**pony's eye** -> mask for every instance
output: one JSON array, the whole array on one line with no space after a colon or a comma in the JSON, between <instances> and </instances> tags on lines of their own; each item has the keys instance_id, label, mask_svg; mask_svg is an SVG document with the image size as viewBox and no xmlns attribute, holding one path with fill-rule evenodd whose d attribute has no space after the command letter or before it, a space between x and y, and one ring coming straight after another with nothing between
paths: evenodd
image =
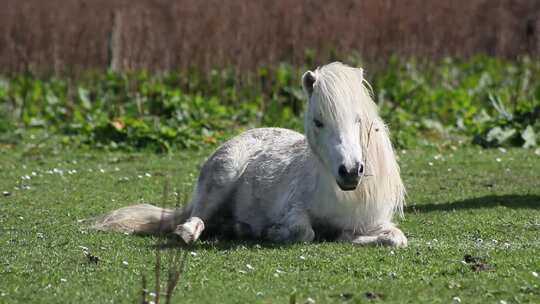
<instances>
[{"instance_id":1,"label":"pony's eye","mask_svg":"<svg viewBox=\"0 0 540 304\"><path fill-rule=\"evenodd\" d=\"M358 117L355 119L355 123L360 123L361 121L360 117Z\"/></svg>"},{"instance_id":2,"label":"pony's eye","mask_svg":"<svg viewBox=\"0 0 540 304\"><path fill-rule=\"evenodd\" d=\"M324 125L320 120L316 119L313 120L314 123L317 128L321 128L325 126Z\"/></svg>"}]
</instances>

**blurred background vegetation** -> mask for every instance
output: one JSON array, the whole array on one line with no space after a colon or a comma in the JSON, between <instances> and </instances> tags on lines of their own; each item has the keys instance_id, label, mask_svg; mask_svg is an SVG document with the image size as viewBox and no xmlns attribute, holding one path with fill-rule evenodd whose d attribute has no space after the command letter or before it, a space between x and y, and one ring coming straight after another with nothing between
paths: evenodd
<instances>
[{"instance_id":1,"label":"blurred background vegetation","mask_svg":"<svg viewBox=\"0 0 540 304\"><path fill-rule=\"evenodd\" d=\"M382 115L390 126L395 144L403 148L419 145L475 143L487 147L507 146L534 147L540 143L540 3L532 0L406 1L391 0L341 1L306 0L302 1L231 1L224 5L219 1L84 1L0 0L8 8L0 13L0 145L16 145L30 131L57 137L66 145L95 146L110 149L150 149L158 151L214 145L244 129L261 126L280 126L301 130L304 101L299 79L303 71L334 60L365 68Z\"/></svg>"}]
</instances>

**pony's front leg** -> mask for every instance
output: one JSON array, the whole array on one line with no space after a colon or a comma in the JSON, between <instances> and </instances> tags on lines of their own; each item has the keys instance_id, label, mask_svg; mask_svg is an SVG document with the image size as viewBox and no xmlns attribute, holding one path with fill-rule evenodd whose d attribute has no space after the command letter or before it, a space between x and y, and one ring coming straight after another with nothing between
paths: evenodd
<instances>
[{"instance_id":1,"label":"pony's front leg","mask_svg":"<svg viewBox=\"0 0 540 304\"><path fill-rule=\"evenodd\" d=\"M186 222L182 224L177 226L174 233L180 236L184 240L186 244L191 244L199 238L205 227L204 223L202 219L198 217L191 217Z\"/></svg>"},{"instance_id":2,"label":"pony's front leg","mask_svg":"<svg viewBox=\"0 0 540 304\"><path fill-rule=\"evenodd\" d=\"M265 232L266 239L272 242L282 243L305 242L312 242L315 237L315 233L313 229L308 214L303 210L294 209L289 212L282 221L269 227Z\"/></svg>"},{"instance_id":3,"label":"pony's front leg","mask_svg":"<svg viewBox=\"0 0 540 304\"><path fill-rule=\"evenodd\" d=\"M373 245L380 245L394 247L407 247L407 239L403 232L398 228L392 225L388 225L383 228L378 229L365 235L359 235L353 236L345 232L339 239L346 240L350 240L353 244L358 245L364 246Z\"/></svg>"}]
</instances>

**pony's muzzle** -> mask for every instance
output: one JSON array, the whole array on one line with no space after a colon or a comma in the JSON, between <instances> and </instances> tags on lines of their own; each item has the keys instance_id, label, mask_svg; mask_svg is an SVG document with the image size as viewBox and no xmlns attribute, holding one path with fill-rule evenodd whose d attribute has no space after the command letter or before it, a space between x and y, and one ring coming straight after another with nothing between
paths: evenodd
<instances>
[{"instance_id":1,"label":"pony's muzzle","mask_svg":"<svg viewBox=\"0 0 540 304\"><path fill-rule=\"evenodd\" d=\"M357 162L349 169L342 163L338 169L339 178L337 179L337 183L341 190L346 191L351 191L356 189L362 176L364 173L364 166L361 162Z\"/></svg>"}]
</instances>

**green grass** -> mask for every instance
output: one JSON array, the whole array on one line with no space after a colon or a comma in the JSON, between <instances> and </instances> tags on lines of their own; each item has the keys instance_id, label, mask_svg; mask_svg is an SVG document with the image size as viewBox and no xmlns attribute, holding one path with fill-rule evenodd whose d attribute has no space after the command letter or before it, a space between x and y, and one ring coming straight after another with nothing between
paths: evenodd
<instances>
[{"instance_id":1,"label":"green grass","mask_svg":"<svg viewBox=\"0 0 540 304\"><path fill-rule=\"evenodd\" d=\"M464 303L540 303L540 277L535 277L533 272L540 273L540 157L531 150L511 149L506 152L468 148L438 150L427 149L399 152L403 175L409 194L405 218L399 223L409 239L409 247L405 249L355 247L346 243L300 244L280 247L245 242L205 241L190 249L186 269L174 296L174 303L288 303L291 297L304 304L310 297L318 303L451 303L456 296ZM162 201L164 184L170 179L171 192L190 193L199 166L210 151L178 151L172 156L150 154L56 149L28 149L0 147L0 191L8 191L10 196L0 196L0 303L136 303L139 298L142 276L146 275L149 287L153 287L156 238L128 236L118 233L105 233L88 230L76 221L134 203ZM89 262L79 246L84 246L101 260L96 264ZM473 271L474 263L463 263L465 254L477 257L480 271ZM162 250L164 268L176 247ZM166 204L175 205L172 196ZM29 180L20 178L29 175Z\"/></svg>"}]
</instances>

